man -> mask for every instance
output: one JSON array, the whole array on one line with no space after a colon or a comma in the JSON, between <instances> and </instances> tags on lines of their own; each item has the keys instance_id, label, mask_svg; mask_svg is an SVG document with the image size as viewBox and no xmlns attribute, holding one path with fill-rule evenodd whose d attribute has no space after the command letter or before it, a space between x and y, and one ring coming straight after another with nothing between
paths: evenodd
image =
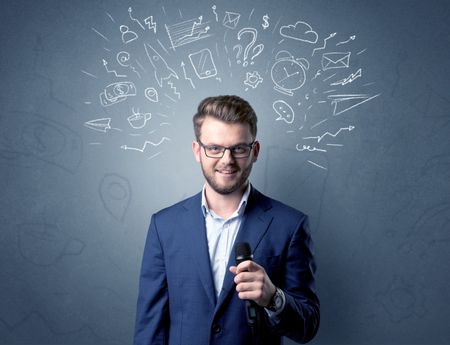
<instances>
[{"instance_id":1,"label":"man","mask_svg":"<svg viewBox=\"0 0 450 345\"><path fill-rule=\"evenodd\" d=\"M283 335L303 344L312 339L317 331L319 323L319 302L315 292L314 275L315 267L307 218L304 214L259 193L248 181L252 166L259 156L260 144L256 139L257 121L255 112L246 101L236 96L219 96L205 99L201 102L193 119L196 139L192 144L193 153L202 170L206 181L202 192L152 216L145 246L141 271L134 345L176 344L197 345L209 344L238 345L279 345ZM246 260L235 266L235 243L248 242L254 254L253 261ZM256 306L256 327L249 327L246 313L249 305Z\"/></svg>"}]
</instances>

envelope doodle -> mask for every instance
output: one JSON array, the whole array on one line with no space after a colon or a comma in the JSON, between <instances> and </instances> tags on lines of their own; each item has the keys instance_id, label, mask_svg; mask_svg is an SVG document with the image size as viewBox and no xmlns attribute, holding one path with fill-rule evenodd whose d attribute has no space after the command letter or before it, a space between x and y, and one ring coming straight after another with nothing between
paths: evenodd
<instances>
[{"instance_id":1,"label":"envelope doodle","mask_svg":"<svg viewBox=\"0 0 450 345\"><path fill-rule=\"evenodd\" d=\"M331 52L329 53L324 53L322 56L322 70L325 71L331 69L348 68L349 66L351 52Z\"/></svg>"},{"instance_id":2,"label":"envelope doodle","mask_svg":"<svg viewBox=\"0 0 450 345\"><path fill-rule=\"evenodd\" d=\"M236 29L237 26L240 18L240 13L226 12L222 24L226 27L232 29Z\"/></svg>"}]
</instances>

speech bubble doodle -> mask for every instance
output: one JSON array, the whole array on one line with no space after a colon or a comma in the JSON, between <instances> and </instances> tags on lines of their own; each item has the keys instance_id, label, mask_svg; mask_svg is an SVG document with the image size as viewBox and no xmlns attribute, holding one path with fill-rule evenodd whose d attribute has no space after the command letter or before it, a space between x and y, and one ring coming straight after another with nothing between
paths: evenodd
<instances>
[{"instance_id":1,"label":"speech bubble doodle","mask_svg":"<svg viewBox=\"0 0 450 345\"><path fill-rule=\"evenodd\" d=\"M276 121L280 121L280 120L284 121L288 124L292 124L294 120L295 116L294 110L292 108L288 103L282 100L278 100L273 103L273 108L278 115L279 116L276 120Z\"/></svg>"}]
</instances>

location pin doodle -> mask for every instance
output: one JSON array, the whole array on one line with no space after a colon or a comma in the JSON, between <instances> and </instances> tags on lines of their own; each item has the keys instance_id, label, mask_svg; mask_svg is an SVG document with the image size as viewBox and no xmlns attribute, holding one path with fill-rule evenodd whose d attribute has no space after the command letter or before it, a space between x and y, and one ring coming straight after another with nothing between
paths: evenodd
<instances>
[{"instance_id":1,"label":"location pin doodle","mask_svg":"<svg viewBox=\"0 0 450 345\"><path fill-rule=\"evenodd\" d=\"M131 187L129 181L123 177L119 175L115 174L106 174L100 183L99 190L99 194L105 209L112 217L119 221L123 221L125 215L130 203L131 199Z\"/></svg>"}]
</instances>

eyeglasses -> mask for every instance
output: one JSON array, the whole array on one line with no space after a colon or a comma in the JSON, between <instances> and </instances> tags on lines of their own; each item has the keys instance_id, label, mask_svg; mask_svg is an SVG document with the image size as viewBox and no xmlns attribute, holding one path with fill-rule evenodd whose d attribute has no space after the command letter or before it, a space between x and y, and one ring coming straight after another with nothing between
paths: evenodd
<instances>
[{"instance_id":1,"label":"eyeglasses","mask_svg":"<svg viewBox=\"0 0 450 345\"><path fill-rule=\"evenodd\" d=\"M200 140L197 140L200 146L204 148L205 153L207 157L212 158L222 158L226 150L229 150L231 154L234 158L246 158L250 156L250 153L256 141L254 141L248 144L238 144L233 146L227 147L211 144L213 145L207 145L203 144Z\"/></svg>"}]
</instances>

